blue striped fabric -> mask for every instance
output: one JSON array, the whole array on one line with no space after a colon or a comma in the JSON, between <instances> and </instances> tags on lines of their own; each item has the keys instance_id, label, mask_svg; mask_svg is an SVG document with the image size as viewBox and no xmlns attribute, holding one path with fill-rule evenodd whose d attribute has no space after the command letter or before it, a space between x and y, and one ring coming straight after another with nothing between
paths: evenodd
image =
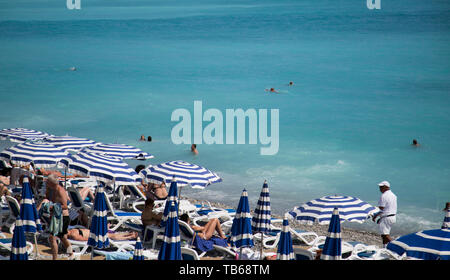
<instances>
[{"instance_id":1,"label":"blue striped fabric","mask_svg":"<svg viewBox=\"0 0 450 280\"><path fill-rule=\"evenodd\" d=\"M95 247L101 249L109 247L109 239L107 233L108 233L107 222L107 204L104 191L104 188L99 186L96 191L94 203L94 212L92 217L90 229L90 233L87 244L90 246Z\"/></svg>"},{"instance_id":2,"label":"blue striped fabric","mask_svg":"<svg viewBox=\"0 0 450 280\"><path fill-rule=\"evenodd\" d=\"M114 157L118 157L124 159L146 159L153 158L154 156L137 148L133 146L122 144L110 144L98 143L97 145L85 148L81 151L85 152L103 154Z\"/></svg>"},{"instance_id":3,"label":"blue striped fabric","mask_svg":"<svg viewBox=\"0 0 450 280\"><path fill-rule=\"evenodd\" d=\"M35 167L39 168L43 167L48 168L56 167L57 163L69 155L66 151L47 143L37 142L25 142L3 150L0 154L0 160L2 160L18 166L23 166L28 165L32 162L34 163Z\"/></svg>"},{"instance_id":4,"label":"blue striped fabric","mask_svg":"<svg viewBox=\"0 0 450 280\"><path fill-rule=\"evenodd\" d=\"M287 217L284 217L283 221L282 230L280 234L280 238L278 244L277 255L277 259L280 260L293 260L295 259L295 255L293 249L293 245L290 230L289 223Z\"/></svg>"},{"instance_id":5,"label":"blue striped fabric","mask_svg":"<svg viewBox=\"0 0 450 280\"><path fill-rule=\"evenodd\" d=\"M178 210L177 198L178 200L178 193L177 182L176 180L172 180L169 190L165 205L163 214L163 218L161 220L161 224L160 222L161 227L164 227L165 226L169 216L171 202L175 202L175 206Z\"/></svg>"},{"instance_id":6,"label":"blue striped fabric","mask_svg":"<svg viewBox=\"0 0 450 280\"><path fill-rule=\"evenodd\" d=\"M83 138L81 138L70 136L49 136L44 139L44 141L55 146L67 151L78 151L84 148L93 146L97 144L95 141Z\"/></svg>"},{"instance_id":7,"label":"blue striped fabric","mask_svg":"<svg viewBox=\"0 0 450 280\"><path fill-rule=\"evenodd\" d=\"M171 201L170 206L170 210L169 215L165 229L164 233L163 242L158 254L158 260L182 260L181 251L180 232L178 220L177 208L175 203Z\"/></svg>"},{"instance_id":8,"label":"blue striped fabric","mask_svg":"<svg viewBox=\"0 0 450 280\"><path fill-rule=\"evenodd\" d=\"M288 212L292 217L301 223L306 224L312 224L316 222L320 224L327 224L330 222L334 207L339 209L341 221L346 221L362 223L377 211L377 209L371 205L357 198L349 196L325 196L305 203L299 207L295 207L293 211Z\"/></svg>"},{"instance_id":9,"label":"blue striped fabric","mask_svg":"<svg viewBox=\"0 0 450 280\"><path fill-rule=\"evenodd\" d=\"M406 256L412 259L431 260L450 260L450 229L435 229L431 230L426 230L402 236L388 243L387 248L401 256L406 252Z\"/></svg>"},{"instance_id":10,"label":"blue striped fabric","mask_svg":"<svg viewBox=\"0 0 450 280\"><path fill-rule=\"evenodd\" d=\"M341 236L339 211L336 207L333 212L329 226L328 232L328 236L326 238L322 253L321 254L321 260L340 260L342 253L342 247Z\"/></svg>"},{"instance_id":11,"label":"blue striped fabric","mask_svg":"<svg viewBox=\"0 0 450 280\"><path fill-rule=\"evenodd\" d=\"M450 227L450 208L446 210L446 215L445 217L441 228L444 229L449 229Z\"/></svg>"},{"instance_id":12,"label":"blue striped fabric","mask_svg":"<svg viewBox=\"0 0 450 280\"><path fill-rule=\"evenodd\" d=\"M23 227L22 221L19 216L15 222L15 228L14 228L12 240L11 245L10 260L28 260L28 255L26 245L26 238L25 233Z\"/></svg>"},{"instance_id":13,"label":"blue striped fabric","mask_svg":"<svg viewBox=\"0 0 450 280\"><path fill-rule=\"evenodd\" d=\"M44 138L50 136L49 134L39 131L23 128L11 128L7 129L4 129L0 130L0 140L5 140L9 139L10 141L15 142L22 143L28 140L39 140Z\"/></svg>"},{"instance_id":14,"label":"blue striped fabric","mask_svg":"<svg viewBox=\"0 0 450 280\"><path fill-rule=\"evenodd\" d=\"M254 234L258 232L262 233L266 233L270 231L271 219L271 212L270 197L269 188L267 182L265 181L262 188L252 220L252 230Z\"/></svg>"},{"instance_id":15,"label":"blue striped fabric","mask_svg":"<svg viewBox=\"0 0 450 280\"><path fill-rule=\"evenodd\" d=\"M142 179L131 167L120 158L117 158L104 155L82 152L76 154L70 155L65 159L61 160L61 165L67 167L68 171L74 173L84 176L89 176L94 178L99 181L103 182L106 184L114 184L123 185L139 183Z\"/></svg>"},{"instance_id":16,"label":"blue striped fabric","mask_svg":"<svg viewBox=\"0 0 450 280\"><path fill-rule=\"evenodd\" d=\"M221 182L222 180L218 175L211 171L203 167L183 161L172 161L164 163L147 167L143 174L145 174L149 182L154 183L160 183L164 182L168 185L172 179L177 180L178 186L182 186L189 185L194 188L200 188L202 189L209 185L213 183Z\"/></svg>"},{"instance_id":17,"label":"blue striped fabric","mask_svg":"<svg viewBox=\"0 0 450 280\"><path fill-rule=\"evenodd\" d=\"M251 219L252 217L250 213L248 198L248 192L244 189L241 195L240 199L232 225L231 231L230 246L235 249L243 247L254 247L253 238L251 224Z\"/></svg>"},{"instance_id":18,"label":"blue striped fabric","mask_svg":"<svg viewBox=\"0 0 450 280\"><path fill-rule=\"evenodd\" d=\"M36 207L33 195L28 178L24 176L23 180L22 197L20 204L20 217L22 221L24 231L27 232L34 233L42 231L42 228L39 216Z\"/></svg>"},{"instance_id":19,"label":"blue striped fabric","mask_svg":"<svg viewBox=\"0 0 450 280\"><path fill-rule=\"evenodd\" d=\"M133 254L133 260L144 260L143 251L143 246L139 237L137 237Z\"/></svg>"}]
</instances>

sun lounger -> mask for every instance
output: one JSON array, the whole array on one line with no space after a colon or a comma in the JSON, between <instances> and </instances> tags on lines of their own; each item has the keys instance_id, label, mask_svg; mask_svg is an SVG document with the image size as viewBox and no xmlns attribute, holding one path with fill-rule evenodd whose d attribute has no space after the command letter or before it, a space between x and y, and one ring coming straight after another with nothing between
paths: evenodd
<instances>
[{"instance_id":1,"label":"sun lounger","mask_svg":"<svg viewBox=\"0 0 450 280\"><path fill-rule=\"evenodd\" d=\"M125 222L131 222L135 223L141 221L141 213L125 211L121 210L116 210L112 205L108 196L105 196L108 209L108 221L113 221L117 223L111 228L111 230L115 230L122 226Z\"/></svg>"},{"instance_id":2,"label":"sun lounger","mask_svg":"<svg viewBox=\"0 0 450 280\"><path fill-rule=\"evenodd\" d=\"M10 233L13 234L13 232L15 224L14 224L17 218L20 214L20 206L18 202L14 197L10 196L6 196L6 198L9 210L9 214L7 219L6 220L3 225L8 228Z\"/></svg>"},{"instance_id":3,"label":"sun lounger","mask_svg":"<svg viewBox=\"0 0 450 280\"><path fill-rule=\"evenodd\" d=\"M296 261L297 260L313 260L315 259L314 255L315 254L310 251L302 248L296 247L293 248L293 249Z\"/></svg>"},{"instance_id":4,"label":"sun lounger","mask_svg":"<svg viewBox=\"0 0 450 280\"><path fill-rule=\"evenodd\" d=\"M0 249L7 250L5 251L11 252L12 246L12 238L6 238L4 234L2 233L0 233ZM29 257L33 255L34 246L31 242L27 241L26 240L27 248L27 252L29 256ZM8 257L7 259L9 259Z\"/></svg>"},{"instance_id":5,"label":"sun lounger","mask_svg":"<svg viewBox=\"0 0 450 280\"><path fill-rule=\"evenodd\" d=\"M318 236L315 232L298 230L290 228L291 235L294 245L313 245L318 237ZM278 230L274 230L275 235L271 235L263 234L263 244L264 248L271 249L276 248L280 239L281 231ZM260 234L255 234L254 239L260 241Z\"/></svg>"}]
</instances>

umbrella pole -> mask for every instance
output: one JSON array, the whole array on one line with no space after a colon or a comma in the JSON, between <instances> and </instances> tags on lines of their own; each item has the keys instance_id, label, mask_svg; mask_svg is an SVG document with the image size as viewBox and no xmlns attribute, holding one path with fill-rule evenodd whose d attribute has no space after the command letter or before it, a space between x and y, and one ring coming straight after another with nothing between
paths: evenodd
<instances>
[{"instance_id":1,"label":"umbrella pole","mask_svg":"<svg viewBox=\"0 0 450 280\"><path fill-rule=\"evenodd\" d=\"M181 199L181 194L182 186L180 186L178 196L178 200L177 215L179 216L180 203Z\"/></svg>"},{"instance_id":2,"label":"umbrella pole","mask_svg":"<svg viewBox=\"0 0 450 280\"><path fill-rule=\"evenodd\" d=\"M261 242L260 255L260 259L263 260L263 232L259 233L261 234Z\"/></svg>"},{"instance_id":3,"label":"umbrella pole","mask_svg":"<svg viewBox=\"0 0 450 280\"><path fill-rule=\"evenodd\" d=\"M32 234L34 235L35 251L35 260L39 259L38 258L38 252L37 235L36 233Z\"/></svg>"},{"instance_id":4,"label":"umbrella pole","mask_svg":"<svg viewBox=\"0 0 450 280\"><path fill-rule=\"evenodd\" d=\"M65 169L64 180L64 188L67 189L66 185L67 177L67 169L68 171L67 167L67 165Z\"/></svg>"}]
</instances>

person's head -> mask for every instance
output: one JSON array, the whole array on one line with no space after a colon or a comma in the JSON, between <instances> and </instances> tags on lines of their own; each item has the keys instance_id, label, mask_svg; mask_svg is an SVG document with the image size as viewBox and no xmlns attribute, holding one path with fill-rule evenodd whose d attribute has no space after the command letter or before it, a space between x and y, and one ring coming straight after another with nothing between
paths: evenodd
<instances>
[{"instance_id":1,"label":"person's head","mask_svg":"<svg viewBox=\"0 0 450 280\"><path fill-rule=\"evenodd\" d=\"M197 148L196 144L192 144L191 146L191 150L195 150Z\"/></svg>"},{"instance_id":2,"label":"person's head","mask_svg":"<svg viewBox=\"0 0 450 280\"><path fill-rule=\"evenodd\" d=\"M445 208L442 210L445 211L450 210L450 202L446 202Z\"/></svg>"},{"instance_id":3,"label":"person's head","mask_svg":"<svg viewBox=\"0 0 450 280\"><path fill-rule=\"evenodd\" d=\"M181 215L180 218L181 221L185 221L184 222L189 224L190 219L188 214L186 213L185 213Z\"/></svg>"},{"instance_id":4,"label":"person's head","mask_svg":"<svg viewBox=\"0 0 450 280\"><path fill-rule=\"evenodd\" d=\"M154 206L154 200L151 198L147 198L145 202L145 205L146 209L148 207L153 208Z\"/></svg>"},{"instance_id":5,"label":"person's head","mask_svg":"<svg viewBox=\"0 0 450 280\"><path fill-rule=\"evenodd\" d=\"M390 189L390 183L388 181L384 181L378 184L380 191L380 192L384 193L386 191Z\"/></svg>"},{"instance_id":6,"label":"person's head","mask_svg":"<svg viewBox=\"0 0 450 280\"><path fill-rule=\"evenodd\" d=\"M148 136L147 141L151 142L152 141L152 137L150 136Z\"/></svg>"},{"instance_id":7,"label":"person's head","mask_svg":"<svg viewBox=\"0 0 450 280\"><path fill-rule=\"evenodd\" d=\"M418 141L415 139L413 139L413 145L418 145Z\"/></svg>"},{"instance_id":8,"label":"person's head","mask_svg":"<svg viewBox=\"0 0 450 280\"><path fill-rule=\"evenodd\" d=\"M10 176L11 170L13 168L3 168L0 172L1 175L4 176Z\"/></svg>"},{"instance_id":9,"label":"person's head","mask_svg":"<svg viewBox=\"0 0 450 280\"><path fill-rule=\"evenodd\" d=\"M142 170L145 169L145 165L137 165L135 168L135 172L138 173Z\"/></svg>"},{"instance_id":10,"label":"person's head","mask_svg":"<svg viewBox=\"0 0 450 280\"><path fill-rule=\"evenodd\" d=\"M54 174L50 174L47 178L47 186L51 188L56 188L59 184L59 182L58 177Z\"/></svg>"},{"instance_id":11,"label":"person's head","mask_svg":"<svg viewBox=\"0 0 450 280\"><path fill-rule=\"evenodd\" d=\"M291 81L290 80L289 85L293 85L293 82Z\"/></svg>"},{"instance_id":12,"label":"person's head","mask_svg":"<svg viewBox=\"0 0 450 280\"><path fill-rule=\"evenodd\" d=\"M141 141L145 141L145 136L143 135L141 135L140 139Z\"/></svg>"}]
</instances>

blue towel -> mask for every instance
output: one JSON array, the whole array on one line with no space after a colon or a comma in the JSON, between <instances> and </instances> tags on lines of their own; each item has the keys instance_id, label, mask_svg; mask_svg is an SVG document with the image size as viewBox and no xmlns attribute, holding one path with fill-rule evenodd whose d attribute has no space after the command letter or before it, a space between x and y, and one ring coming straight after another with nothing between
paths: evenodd
<instances>
[{"instance_id":1,"label":"blue towel","mask_svg":"<svg viewBox=\"0 0 450 280\"><path fill-rule=\"evenodd\" d=\"M227 241L226 239L218 238L220 237L213 236L208 240L201 238L196 234L195 235L192 244L195 248L203 252L212 250L214 249L213 245L217 245L219 246L226 247L228 246Z\"/></svg>"}]
</instances>

